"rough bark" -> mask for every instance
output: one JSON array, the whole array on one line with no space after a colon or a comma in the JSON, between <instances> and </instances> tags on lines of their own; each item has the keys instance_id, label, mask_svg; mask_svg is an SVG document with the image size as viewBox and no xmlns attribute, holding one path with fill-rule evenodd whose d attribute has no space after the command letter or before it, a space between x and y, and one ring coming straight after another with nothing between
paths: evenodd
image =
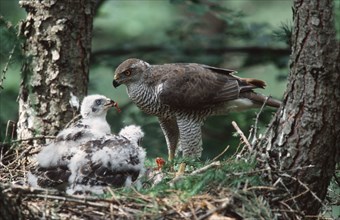
<instances>
[{"instance_id":1,"label":"rough bark","mask_svg":"<svg viewBox=\"0 0 340 220\"><path fill-rule=\"evenodd\" d=\"M74 106L71 106L70 101L72 94L80 99L87 94L87 89L89 69L89 58L91 43L92 26L95 7L95 0L79 0L65 1L45 0L41 1L23 0L19 2L25 8L28 14L26 19L21 25L21 33L26 39L23 49L27 58L22 69L22 79L19 97L19 118L17 126L18 139L30 138L39 135L55 135L67 122L71 120L74 114Z\"/></svg>"},{"instance_id":2,"label":"rough bark","mask_svg":"<svg viewBox=\"0 0 340 220\"><path fill-rule=\"evenodd\" d=\"M279 188L273 196L272 203L279 211L281 219L291 219L308 215L317 215L322 207L322 201L326 196L327 188L334 173L336 163L339 157L340 143L340 66L339 44L336 40L333 12L333 0L295 0L293 9L294 17L294 29L292 38L293 42L288 85L283 101L283 105L276 115L266 134L266 138L257 146L266 147L266 156L263 161L267 162L266 166L271 172L267 173L269 179Z\"/></svg>"}]
</instances>

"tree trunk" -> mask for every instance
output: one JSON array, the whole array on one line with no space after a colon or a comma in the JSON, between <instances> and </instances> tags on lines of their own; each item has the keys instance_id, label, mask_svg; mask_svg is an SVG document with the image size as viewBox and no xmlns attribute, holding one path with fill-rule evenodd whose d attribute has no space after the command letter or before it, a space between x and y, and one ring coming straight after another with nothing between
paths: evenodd
<instances>
[{"instance_id":1,"label":"tree trunk","mask_svg":"<svg viewBox=\"0 0 340 220\"><path fill-rule=\"evenodd\" d=\"M54 135L68 122L73 118L76 105L71 105L70 100L73 95L81 99L87 94L87 89L89 69L89 57L91 46L92 23L95 9L95 0L81 0L63 1L45 0L41 1L23 0L19 3L25 8L28 14L26 19L21 25L21 33L26 39L23 49L27 58L22 69L22 80L20 88L19 101L19 119L17 125L18 138L23 139L30 138L39 135Z\"/></svg>"},{"instance_id":2,"label":"tree trunk","mask_svg":"<svg viewBox=\"0 0 340 220\"><path fill-rule=\"evenodd\" d=\"M266 153L262 161L266 161L266 166L270 171L267 176L279 190L273 193L272 205L278 209L282 219L292 219L298 216L317 215L322 207L322 201L326 195L328 186L335 171L335 165L339 158L340 142L340 66L339 44L336 40L333 11L333 0L295 0L293 9L294 17L294 29L292 38L293 42L287 91L284 96L283 105L276 115L265 136L259 146L265 147Z\"/></svg>"}]
</instances>

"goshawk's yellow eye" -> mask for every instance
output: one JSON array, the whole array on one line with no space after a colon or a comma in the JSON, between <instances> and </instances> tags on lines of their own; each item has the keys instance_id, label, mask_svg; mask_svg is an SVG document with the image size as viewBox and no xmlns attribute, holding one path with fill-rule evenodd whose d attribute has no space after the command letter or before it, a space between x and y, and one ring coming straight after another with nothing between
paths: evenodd
<instances>
[{"instance_id":1,"label":"goshawk's yellow eye","mask_svg":"<svg viewBox=\"0 0 340 220\"><path fill-rule=\"evenodd\" d=\"M124 74L127 76L130 76L131 75L131 71L130 70L126 70L125 72L124 70Z\"/></svg>"}]
</instances>

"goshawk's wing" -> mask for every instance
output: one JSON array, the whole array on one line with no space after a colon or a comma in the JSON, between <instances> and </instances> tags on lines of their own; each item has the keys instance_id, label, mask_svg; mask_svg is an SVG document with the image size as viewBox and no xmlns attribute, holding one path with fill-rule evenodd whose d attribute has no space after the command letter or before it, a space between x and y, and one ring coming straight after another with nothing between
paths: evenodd
<instances>
[{"instance_id":1,"label":"goshawk's wing","mask_svg":"<svg viewBox=\"0 0 340 220\"><path fill-rule=\"evenodd\" d=\"M170 106L174 108L179 108L191 110L209 108L227 101L233 100L239 98L240 92L245 91L264 86L262 81L251 79L245 79L234 76L232 70L217 68L199 64L167 64L154 67L160 70L155 69L152 71L160 71L164 72L164 75L156 87L159 91L159 97L162 103Z\"/></svg>"}]
</instances>

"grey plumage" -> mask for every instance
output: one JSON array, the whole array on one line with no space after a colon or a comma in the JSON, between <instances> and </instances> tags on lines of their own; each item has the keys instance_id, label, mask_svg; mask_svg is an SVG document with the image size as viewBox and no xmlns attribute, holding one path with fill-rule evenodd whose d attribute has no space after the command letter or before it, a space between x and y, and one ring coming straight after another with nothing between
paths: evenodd
<instances>
[{"instance_id":1,"label":"grey plumage","mask_svg":"<svg viewBox=\"0 0 340 220\"><path fill-rule=\"evenodd\" d=\"M183 156L196 157L200 157L202 150L201 125L208 116L226 114L232 111L239 111L250 108L261 106L267 97L254 92L253 89L265 87L265 82L256 79L248 78L241 78L234 75L235 71L193 63L180 63L157 65L151 65L142 60L133 58L125 61L118 66L115 72L113 84L116 87L122 84L126 85L128 94L131 99L140 109L149 114L157 116L166 139L169 155L169 159L172 160L178 144ZM273 107L280 107L280 102L269 97L266 104Z\"/></svg>"},{"instance_id":2,"label":"grey plumage","mask_svg":"<svg viewBox=\"0 0 340 220\"><path fill-rule=\"evenodd\" d=\"M72 158L68 166L70 170L71 174L68 179L68 187L67 191L69 194L73 194L77 192L85 192L89 191L98 194L103 193L106 186L116 187L129 186L133 183L139 185L140 185L138 178L139 176L143 175L144 171L145 150L139 146L135 140L143 137L141 136L133 136L132 140L120 135L108 135L96 140L91 140L80 146L79 150Z\"/></svg>"},{"instance_id":3,"label":"grey plumage","mask_svg":"<svg viewBox=\"0 0 340 220\"><path fill-rule=\"evenodd\" d=\"M82 118L71 126L59 132L54 141L45 146L42 150L37 156L37 160L40 167L46 167L62 166L68 163L71 156L77 151L79 146L89 140L96 139L108 134L111 134L111 128L106 120L106 116L108 109L114 106L115 102L102 95L91 95L84 98L81 107L81 112Z\"/></svg>"},{"instance_id":4,"label":"grey plumage","mask_svg":"<svg viewBox=\"0 0 340 220\"><path fill-rule=\"evenodd\" d=\"M64 190L71 194L79 192L85 192L102 193L105 186L121 187L129 185L137 179L144 171L144 165L145 151L139 145L139 141L144 135L139 126L128 126L122 129L124 135L113 135L109 125L106 120L106 114L108 109L113 106L116 106L115 102L101 95L92 95L86 97L83 101L81 108L82 119L59 133L54 141L45 146L40 153L36 156L37 164L28 174L28 181L29 185L37 187L51 187Z\"/></svg>"}]
</instances>

